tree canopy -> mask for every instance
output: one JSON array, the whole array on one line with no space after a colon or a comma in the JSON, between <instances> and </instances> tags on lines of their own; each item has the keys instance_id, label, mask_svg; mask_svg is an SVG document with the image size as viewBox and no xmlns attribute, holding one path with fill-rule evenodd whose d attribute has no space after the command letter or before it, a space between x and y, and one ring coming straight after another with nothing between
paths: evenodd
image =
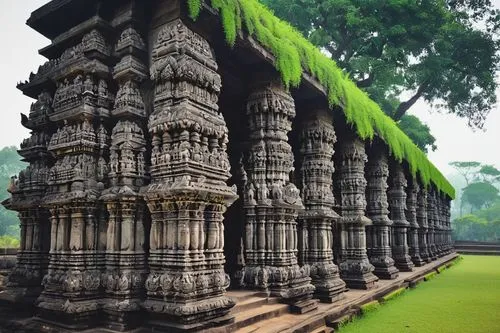
<instances>
[{"instance_id":1,"label":"tree canopy","mask_svg":"<svg viewBox=\"0 0 500 333\"><path fill-rule=\"evenodd\" d=\"M262 0L280 17L294 25L317 46L327 51L340 67L351 75L359 87L363 88L393 119L398 120L421 98L438 108L466 119L471 127L483 127L486 116L496 102L496 91L495 73L498 68L499 59L498 55L499 45L497 38L500 16L489 0L425 0L421 1L409 0ZM403 91L412 93L405 100L400 97Z\"/></svg>"},{"instance_id":2,"label":"tree canopy","mask_svg":"<svg viewBox=\"0 0 500 333\"><path fill-rule=\"evenodd\" d=\"M459 173L459 174L463 176L466 182L467 187L468 186L473 178L477 175L477 170L481 165L481 163L476 161L453 161L455 162L450 162L449 165L453 166Z\"/></svg>"},{"instance_id":3,"label":"tree canopy","mask_svg":"<svg viewBox=\"0 0 500 333\"><path fill-rule=\"evenodd\" d=\"M413 141L420 149L426 152L430 150L434 151L438 148L435 143L436 140L434 136L431 134L429 126L421 122L419 118L413 115L404 115L398 123L398 125Z\"/></svg>"},{"instance_id":4,"label":"tree canopy","mask_svg":"<svg viewBox=\"0 0 500 333\"><path fill-rule=\"evenodd\" d=\"M496 187L489 183L485 182L479 182L475 183L472 183L463 189L462 200L470 205L477 210L489 207L491 203L492 203L499 199L499 191Z\"/></svg>"}]
</instances>

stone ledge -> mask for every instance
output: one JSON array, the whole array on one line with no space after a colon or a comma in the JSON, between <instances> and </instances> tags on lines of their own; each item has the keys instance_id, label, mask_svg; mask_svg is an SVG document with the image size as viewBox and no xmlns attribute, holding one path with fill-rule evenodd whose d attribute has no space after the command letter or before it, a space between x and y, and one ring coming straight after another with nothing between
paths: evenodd
<instances>
[{"instance_id":1,"label":"stone ledge","mask_svg":"<svg viewBox=\"0 0 500 333\"><path fill-rule=\"evenodd\" d=\"M415 268L413 272L401 272L399 277L394 280L380 280L377 284L376 288L368 291L362 290L351 290L347 292L343 300L332 304L319 304L318 310L306 314L298 315L288 314L275 318L258 322L251 325L245 328L244 332L260 332L263 330L266 332L287 332L302 333L311 332L321 327L326 326L335 328L342 320L347 320L360 313L361 306L371 302L380 300L383 297L401 288L406 288L416 286L423 278L427 274L431 272L436 272L437 268L442 266L457 258L459 254L453 253L421 267ZM280 330L274 330L270 328L274 326Z\"/></svg>"},{"instance_id":2,"label":"stone ledge","mask_svg":"<svg viewBox=\"0 0 500 333\"><path fill-rule=\"evenodd\" d=\"M423 280L426 275L433 272L437 273L438 268L445 267L458 257L458 253L453 253L424 266L415 268L413 272L403 272L396 280L380 280L374 290L351 290L345 293L345 298L338 302L331 304L320 303L317 310L302 314L292 314L285 310L287 305L274 303L270 298L265 303L275 307L277 310L268 315L258 316L254 320L246 317L245 312L238 312L235 323L221 327L207 328L202 332L210 333L233 332L259 332L263 331L271 333L284 331L298 333L314 332L327 326L334 328L344 321L349 320L354 316L359 315L362 306L375 301L379 301L385 296L402 288L414 287ZM22 318L12 319L12 315L2 309L2 315L0 321L1 332L39 332L40 326L32 325L37 319ZM91 329L82 333L99 332L110 332L103 329ZM151 330L143 329L129 332L148 332ZM236 303L244 303L246 299L242 298ZM47 328L46 332L57 332ZM239 319L246 321L238 324ZM259 312L255 308L252 312ZM238 309L238 304L234 309ZM257 298L252 295L253 299Z\"/></svg>"}]
</instances>

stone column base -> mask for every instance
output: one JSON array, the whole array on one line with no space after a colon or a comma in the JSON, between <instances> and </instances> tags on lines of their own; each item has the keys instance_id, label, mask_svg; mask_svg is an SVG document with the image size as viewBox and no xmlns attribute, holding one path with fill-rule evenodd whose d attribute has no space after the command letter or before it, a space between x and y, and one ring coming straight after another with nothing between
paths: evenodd
<instances>
[{"instance_id":1,"label":"stone column base","mask_svg":"<svg viewBox=\"0 0 500 333\"><path fill-rule=\"evenodd\" d=\"M9 287L5 290L0 292L0 304L16 310L17 313L21 313L25 312L31 314L33 311L35 306L35 302L42 290L41 286L39 287L34 287L30 288L26 287Z\"/></svg>"},{"instance_id":2,"label":"stone column base","mask_svg":"<svg viewBox=\"0 0 500 333\"><path fill-rule=\"evenodd\" d=\"M415 256L411 256L411 260L416 267L420 267L424 265L425 265L426 262L422 259L420 255L413 255Z\"/></svg>"},{"instance_id":3,"label":"stone column base","mask_svg":"<svg viewBox=\"0 0 500 333\"><path fill-rule=\"evenodd\" d=\"M408 255L404 255L402 256L397 256L394 257L395 263L395 265L400 271L405 272L412 272L415 266L411 259L412 258Z\"/></svg>"},{"instance_id":4,"label":"stone column base","mask_svg":"<svg viewBox=\"0 0 500 333\"><path fill-rule=\"evenodd\" d=\"M346 283L347 287L353 289L359 289L368 290L374 288L379 278L372 273L374 269L372 265L368 261L368 259L364 260L347 260L341 263L340 262L341 276L342 280Z\"/></svg>"},{"instance_id":5,"label":"stone column base","mask_svg":"<svg viewBox=\"0 0 500 333\"><path fill-rule=\"evenodd\" d=\"M381 257L371 257L370 262L375 268L373 272L378 278L386 280L391 280L397 278L399 275L399 270L395 266L395 262L391 257L387 256Z\"/></svg>"},{"instance_id":6,"label":"stone column base","mask_svg":"<svg viewBox=\"0 0 500 333\"><path fill-rule=\"evenodd\" d=\"M148 299L143 305L149 313L148 320L146 326L150 327L154 332L197 332L209 328L229 324L234 322L234 316L229 313L231 308L235 305L234 299L224 296L218 297L181 304L179 303Z\"/></svg>"},{"instance_id":7,"label":"stone column base","mask_svg":"<svg viewBox=\"0 0 500 333\"><path fill-rule=\"evenodd\" d=\"M121 332L129 331L139 327L144 323L145 317L139 304L129 300L127 300L120 303L112 305L104 305L103 309L104 321L104 327L111 330Z\"/></svg>"},{"instance_id":8,"label":"stone column base","mask_svg":"<svg viewBox=\"0 0 500 333\"><path fill-rule=\"evenodd\" d=\"M38 309L37 311L40 322L49 324L49 325L71 330L83 330L95 328L99 325L99 315L100 305L98 299L91 299L75 301L72 302L67 299L63 300L49 299L45 299L42 295L39 299Z\"/></svg>"}]
</instances>

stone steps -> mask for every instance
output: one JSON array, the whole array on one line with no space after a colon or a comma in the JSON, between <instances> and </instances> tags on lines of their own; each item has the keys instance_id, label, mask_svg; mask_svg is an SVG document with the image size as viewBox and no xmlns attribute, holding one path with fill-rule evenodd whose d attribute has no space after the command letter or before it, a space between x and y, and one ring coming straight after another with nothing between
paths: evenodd
<instances>
[{"instance_id":1,"label":"stone steps","mask_svg":"<svg viewBox=\"0 0 500 333\"><path fill-rule=\"evenodd\" d=\"M277 298L263 296L262 293L247 291L228 291L227 295L235 300L236 306L231 310L231 314L234 315L234 323L221 327L215 327L208 330L211 333L222 333L243 332L252 333L255 329L252 325L261 321L272 319L289 313L289 305L279 303Z\"/></svg>"},{"instance_id":2,"label":"stone steps","mask_svg":"<svg viewBox=\"0 0 500 333\"><path fill-rule=\"evenodd\" d=\"M414 285L426 274L456 258L456 254L451 254L422 267L418 267L412 272L402 272L396 280L382 280L378 282L377 288L369 291L359 290L350 290L342 301L331 304L320 303L317 309L304 314L292 314L285 304L263 305L255 308L248 304L258 305L264 302L256 295L246 295L242 304L238 304L233 310L235 317L235 323L230 325L228 330L211 331L209 332L226 333L232 332L243 333L332 333L344 319L349 319L358 314L361 305L380 298L399 288ZM272 298L266 298L271 302L278 302Z\"/></svg>"}]
</instances>

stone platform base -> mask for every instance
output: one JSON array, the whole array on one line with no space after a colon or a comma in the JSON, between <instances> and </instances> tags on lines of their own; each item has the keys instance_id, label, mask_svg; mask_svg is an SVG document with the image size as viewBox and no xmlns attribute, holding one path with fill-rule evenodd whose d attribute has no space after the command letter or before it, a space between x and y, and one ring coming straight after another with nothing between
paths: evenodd
<instances>
[{"instance_id":1,"label":"stone platform base","mask_svg":"<svg viewBox=\"0 0 500 333\"><path fill-rule=\"evenodd\" d=\"M200 332L209 333L230 333L234 332L243 333L257 332L262 333L276 333L284 331L302 333L310 332L311 333L332 332L332 328L343 318L358 313L361 305L380 298L399 288L414 286L424 279L424 275L455 259L459 254L453 253L421 267L417 267L411 272L400 272L398 277L393 280L379 280L374 288L370 290L348 290L342 299L331 304L321 303L317 304L317 309L301 314L292 314L293 309L289 305L280 303L278 298L266 297L261 293L249 291L231 291L226 294L235 300L236 305L231 311L229 316L234 317L234 322L225 323L220 321L220 327L206 327ZM3 306L0 310L0 333L29 332L68 333L73 331L62 330L48 325L40 326L38 320L31 318L15 318L15 314ZM144 327L127 332L139 333L154 332L151 328ZM112 331L104 329L90 329L80 333L103 333Z\"/></svg>"}]
</instances>

